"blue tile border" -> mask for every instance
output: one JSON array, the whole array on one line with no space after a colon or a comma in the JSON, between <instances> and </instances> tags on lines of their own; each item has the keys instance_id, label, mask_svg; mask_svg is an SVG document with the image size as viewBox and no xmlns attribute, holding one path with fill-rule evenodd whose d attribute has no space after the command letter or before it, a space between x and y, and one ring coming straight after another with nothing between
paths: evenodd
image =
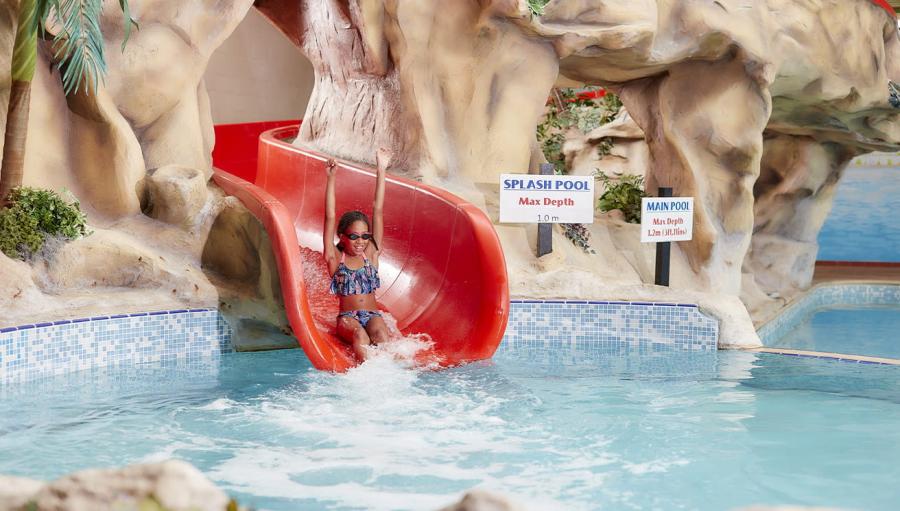
<instances>
[{"instance_id":1,"label":"blue tile border","mask_svg":"<svg viewBox=\"0 0 900 511\"><path fill-rule=\"evenodd\" d=\"M846 283L836 284L820 284L814 287L788 305L776 316L758 328L757 331L764 346L769 346L783 337L789 332L816 312L825 308L839 306L882 305L900 305L900 284Z\"/></svg>"},{"instance_id":2,"label":"blue tile border","mask_svg":"<svg viewBox=\"0 0 900 511\"><path fill-rule=\"evenodd\" d=\"M627 301L606 301L584 300L548 299L512 299L509 304L583 304L594 305L598 304L607 305L626 305L649 306L667 306L672 307L674 306L692 308L698 308L697 304L678 303L668 302Z\"/></svg>"},{"instance_id":3,"label":"blue tile border","mask_svg":"<svg viewBox=\"0 0 900 511\"><path fill-rule=\"evenodd\" d=\"M500 350L541 350L552 352L570 348L580 352L587 348L591 352L599 350L635 349L653 352L716 351L718 341L718 321L702 313L696 304L680 304L668 302L578 300L551 300L517 299L511 301L509 322Z\"/></svg>"},{"instance_id":4,"label":"blue tile border","mask_svg":"<svg viewBox=\"0 0 900 511\"><path fill-rule=\"evenodd\" d=\"M231 328L216 308L196 308L109 315L7 327L0 330L0 384L12 381L24 381L81 370L112 366L175 361L188 361L212 359L233 350Z\"/></svg>"},{"instance_id":5,"label":"blue tile border","mask_svg":"<svg viewBox=\"0 0 900 511\"><path fill-rule=\"evenodd\" d=\"M98 367L211 358L232 351L232 331L216 308L193 308L109 315L7 327L0 330L0 382L26 380ZM510 319L501 349L536 349L550 353L568 345L579 350L604 351L626 349L662 355L671 352L713 351L717 348L718 321L702 313L696 305L667 302L521 299L510 302Z\"/></svg>"}]
</instances>

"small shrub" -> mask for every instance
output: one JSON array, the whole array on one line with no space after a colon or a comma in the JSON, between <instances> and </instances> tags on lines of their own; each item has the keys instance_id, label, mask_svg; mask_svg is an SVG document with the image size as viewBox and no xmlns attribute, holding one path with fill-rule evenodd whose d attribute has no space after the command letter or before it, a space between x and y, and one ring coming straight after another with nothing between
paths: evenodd
<instances>
[{"instance_id":1,"label":"small shrub","mask_svg":"<svg viewBox=\"0 0 900 511\"><path fill-rule=\"evenodd\" d=\"M598 208L605 213L615 209L622 210L626 222L633 223L640 223L641 215L641 199L646 196L643 187L643 177L634 175L624 175L616 183L604 174L598 174L597 177L603 185L605 190L598 200Z\"/></svg>"},{"instance_id":2,"label":"small shrub","mask_svg":"<svg viewBox=\"0 0 900 511\"><path fill-rule=\"evenodd\" d=\"M527 4L529 9L534 16L539 16L543 15L545 5L551 0L527 0Z\"/></svg>"},{"instance_id":3,"label":"small shrub","mask_svg":"<svg viewBox=\"0 0 900 511\"><path fill-rule=\"evenodd\" d=\"M574 89L560 88L554 89L547 103L547 109L543 120L536 128L537 139L547 162L553 165L555 175L565 175L568 170L562 148L568 132L572 129L585 134L615 119L623 104L617 96L596 87L591 87L579 92ZM560 224L566 237L575 245L588 253L594 253L590 246L590 233L583 224ZM550 0L528 0L529 7L533 14L538 16L543 14L543 8ZM598 155L602 157L611 151L612 141L607 138L601 141L597 148Z\"/></svg>"},{"instance_id":4,"label":"small shrub","mask_svg":"<svg viewBox=\"0 0 900 511\"><path fill-rule=\"evenodd\" d=\"M892 81L889 81L888 87L889 89L889 101L892 106L896 108L900 108L900 86Z\"/></svg>"},{"instance_id":5,"label":"small shrub","mask_svg":"<svg viewBox=\"0 0 900 511\"><path fill-rule=\"evenodd\" d=\"M547 109L543 119L536 129L536 136L546 160L554 166L556 174L561 175L567 172L565 156L562 150L567 134L571 130L576 130L582 134L586 134L598 127L614 120L623 104L616 95L604 92L603 97L593 97L601 89L594 87L581 92L565 88L554 89L547 103ZM598 149L602 157L604 150L607 154L612 145L610 140L606 140Z\"/></svg>"},{"instance_id":6,"label":"small shrub","mask_svg":"<svg viewBox=\"0 0 900 511\"><path fill-rule=\"evenodd\" d=\"M57 237L65 239L75 239L87 234L86 219L77 200L67 203L60 195L53 191L26 187L21 187L13 190L9 197L11 205L0 210L0 250L12 258L26 259L41 249L47 237Z\"/></svg>"},{"instance_id":7,"label":"small shrub","mask_svg":"<svg viewBox=\"0 0 900 511\"><path fill-rule=\"evenodd\" d=\"M602 159L604 157L610 154L614 145L612 139L609 137L602 137L597 145L597 151L598 157Z\"/></svg>"},{"instance_id":8,"label":"small shrub","mask_svg":"<svg viewBox=\"0 0 900 511\"><path fill-rule=\"evenodd\" d=\"M586 253L596 253L590 246L590 233L584 225L585 224L575 223L570 224L562 223L560 225L563 230L565 236L575 245L580 248Z\"/></svg>"},{"instance_id":9,"label":"small shrub","mask_svg":"<svg viewBox=\"0 0 900 511\"><path fill-rule=\"evenodd\" d=\"M36 252L42 247L44 238L38 228L38 221L20 208L12 207L10 208L0 209L0 250L11 258L25 258L27 254Z\"/></svg>"}]
</instances>

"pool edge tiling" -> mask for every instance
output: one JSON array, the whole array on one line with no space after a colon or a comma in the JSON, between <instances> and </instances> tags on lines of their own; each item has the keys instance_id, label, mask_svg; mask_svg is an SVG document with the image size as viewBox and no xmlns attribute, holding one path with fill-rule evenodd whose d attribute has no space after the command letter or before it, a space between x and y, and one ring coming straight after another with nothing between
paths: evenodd
<instances>
[{"instance_id":1,"label":"pool edge tiling","mask_svg":"<svg viewBox=\"0 0 900 511\"><path fill-rule=\"evenodd\" d=\"M30 380L82 370L127 364L136 365L148 363L188 361L213 358L233 350L231 329L217 309L179 309L74 319L4 328L0 329L0 383Z\"/></svg>"},{"instance_id":2,"label":"pool edge tiling","mask_svg":"<svg viewBox=\"0 0 900 511\"><path fill-rule=\"evenodd\" d=\"M646 345L657 351L716 351L719 329L718 321L701 312L695 304L660 302L630 302L583 300L558 300L516 299L511 301L509 325L501 347L508 349L518 343L544 342L548 347L562 343L571 344L589 342L607 347Z\"/></svg>"},{"instance_id":3,"label":"pool edge tiling","mask_svg":"<svg viewBox=\"0 0 900 511\"><path fill-rule=\"evenodd\" d=\"M885 305L900 305L900 284L878 283L825 283L816 285L790 303L777 314L762 325L756 330L764 346L769 346L772 342L781 338L807 317L819 309L830 306Z\"/></svg>"},{"instance_id":4,"label":"pool edge tiling","mask_svg":"<svg viewBox=\"0 0 900 511\"><path fill-rule=\"evenodd\" d=\"M96 317L34 324L0 329L0 383L30 380L83 370L113 366L209 359L234 351L231 329L217 309L184 309ZM549 349L585 343L593 350L607 351L617 348L637 348L658 354L673 352L709 352L717 349L718 321L700 312L696 305L679 303L517 299L510 302L510 320L500 348L513 350L518 346L532 348L541 343Z\"/></svg>"}]
</instances>

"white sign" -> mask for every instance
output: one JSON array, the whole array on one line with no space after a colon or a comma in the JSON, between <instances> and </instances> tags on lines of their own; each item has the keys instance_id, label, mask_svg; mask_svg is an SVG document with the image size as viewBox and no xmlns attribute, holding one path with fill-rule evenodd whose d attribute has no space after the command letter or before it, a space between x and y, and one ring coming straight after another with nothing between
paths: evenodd
<instances>
[{"instance_id":1,"label":"white sign","mask_svg":"<svg viewBox=\"0 0 900 511\"><path fill-rule=\"evenodd\" d=\"M683 241L692 239L694 197L684 198L642 198L641 227L641 242L656 242Z\"/></svg>"},{"instance_id":2,"label":"white sign","mask_svg":"<svg viewBox=\"0 0 900 511\"><path fill-rule=\"evenodd\" d=\"M501 174L500 179L500 223L594 223L594 177L588 176L535 175L512 174Z\"/></svg>"}]
</instances>

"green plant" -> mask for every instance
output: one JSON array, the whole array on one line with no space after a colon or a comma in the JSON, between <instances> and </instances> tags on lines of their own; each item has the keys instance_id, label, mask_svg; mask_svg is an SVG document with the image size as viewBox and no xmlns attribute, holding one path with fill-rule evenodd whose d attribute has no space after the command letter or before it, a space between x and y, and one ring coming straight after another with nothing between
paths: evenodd
<instances>
[{"instance_id":1,"label":"green plant","mask_svg":"<svg viewBox=\"0 0 900 511\"><path fill-rule=\"evenodd\" d=\"M617 209L622 211L626 222L633 223L640 223L641 215L641 199L646 196L643 187L643 177L634 175L624 175L616 183L604 174L597 174L596 176L604 186L605 190L598 200L598 206L601 211L606 212Z\"/></svg>"},{"instance_id":2,"label":"green plant","mask_svg":"<svg viewBox=\"0 0 900 511\"><path fill-rule=\"evenodd\" d=\"M564 235L575 245L583 250L584 252L592 254L596 252L590 247L590 233L584 225L584 224L577 223L569 224L564 223L559 225L563 230Z\"/></svg>"},{"instance_id":3,"label":"green plant","mask_svg":"<svg viewBox=\"0 0 900 511\"><path fill-rule=\"evenodd\" d=\"M537 139L547 162L553 165L555 174L560 175L567 173L566 159L562 149L568 133L572 130L585 134L615 119L622 105L618 97L594 86L580 92L573 89L553 88L544 117L536 129ZM590 246L589 231L581 224L560 224L566 237L575 245L590 253L594 253ZM601 157L609 153L612 147L612 140L605 138L598 143L597 151ZM542 10L547 1L536 0ZM529 0L529 6L536 15L540 14L531 6L533 0Z\"/></svg>"},{"instance_id":4,"label":"green plant","mask_svg":"<svg viewBox=\"0 0 900 511\"><path fill-rule=\"evenodd\" d=\"M567 170L565 156L562 150L567 135L572 129L585 134L615 119L622 105L618 97L610 93L606 93L601 97L595 97L604 92L596 87L578 93L573 89L553 89L544 117L536 129L537 138L546 160L554 166L556 174L565 174ZM603 140L597 151L606 155L611 148L611 141Z\"/></svg>"},{"instance_id":5,"label":"green plant","mask_svg":"<svg viewBox=\"0 0 900 511\"><path fill-rule=\"evenodd\" d=\"M12 207L0 209L0 250L11 258L25 258L27 254L37 252L43 245L44 237L39 230L37 220L29 215L20 208Z\"/></svg>"},{"instance_id":6,"label":"green plant","mask_svg":"<svg viewBox=\"0 0 900 511\"><path fill-rule=\"evenodd\" d=\"M100 20L103 8L103 0L20 0L18 4L16 32L12 50L10 94L7 109L5 140L0 167L0 206L9 201L8 196L12 189L21 186L23 180L25 148L27 139L27 128L30 108L31 84L36 70L38 39L52 39L50 46L52 58L60 71L64 93L68 95L82 91L89 94L97 90L99 83L106 71L104 40L100 27ZM129 37L132 25L138 25L131 17L128 0L117 0L126 20L122 50ZM53 36L47 31L53 26Z\"/></svg>"},{"instance_id":7,"label":"green plant","mask_svg":"<svg viewBox=\"0 0 900 511\"><path fill-rule=\"evenodd\" d=\"M60 195L53 191L26 187L20 187L13 190L9 196L10 206L0 210L0 250L10 257L25 259L41 249L47 237L58 237L66 239L75 239L87 234L86 219L77 200L68 203Z\"/></svg>"},{"instance_id":8,"label":"green plant","mask_svg":"<svg viewBox=\"0 0 900 511\"><path fill-rule=\"evenodd\" d=\"M551 0L527 0L527 4L529 9L534 16L539 16L543 15L545 5Z\"/></svg>"},{"instance_id":9,"label":"green plant","mask_svg":"<svg viewBox=\"0 0 900 511\"><path fill-rule=\"evenodd\" d=\"M600 139L597 145L597 151L598 157L602 158L610 154L613 146L613 140L609 137L604 137Z\"/></svg>"}]
</instances>

